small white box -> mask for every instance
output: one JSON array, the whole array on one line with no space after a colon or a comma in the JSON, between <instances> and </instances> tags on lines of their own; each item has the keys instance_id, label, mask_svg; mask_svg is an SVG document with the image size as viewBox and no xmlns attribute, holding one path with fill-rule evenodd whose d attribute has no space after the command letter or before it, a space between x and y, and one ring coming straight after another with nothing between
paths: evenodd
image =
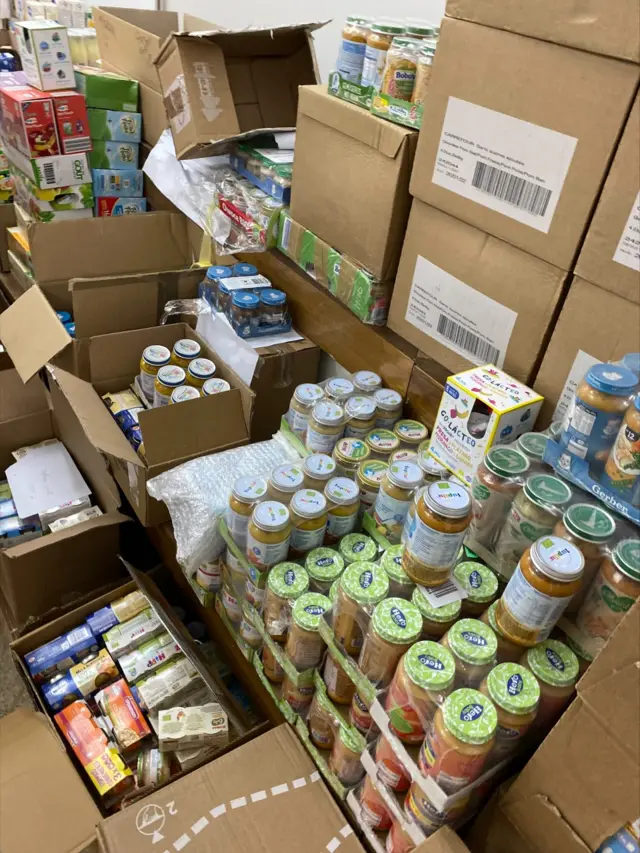
<instances>
[{"instance_id":1,"label":"small white box","mask_svg":"<svg viewBox=\"0 0 640 853\"><path fill-rule=\"evenodd\" d=\"M15 33L23 69L30 84L43 91L52 91L75 88L75 78L66 28L51 21L41 20L15 22Z\"/></svg>"},{"instance_id":2,"label":"small white box","mask_svg":"<svg viewBox=\"0 0 640 853\"><path fill-rule=\"evenodd\" d=\"M72 20L71 0L58 0L57 6L58 12L58 20L59 24L70 28L73 26Z\"/></svg>"},{"instance_id":3,"label":"small white box","mask_svg":"<svg viewBox=\"0 0 640 853\"><path fill-rule=\"evenodd\" d=\"M51 3L44 3L44 15L45 19L54 22L59 23L59 19L58 8L55 4Z\"/></svg>"},{"instance_id":4,"label":"small white box","mask_svg":"<svg viewBox=\"0 0 640 853\"><path fill-rule=\"evenodd\" d=\"M86 18L84 0L70 0L72 28L86 28Z\"/></svg>"}]
</instances>

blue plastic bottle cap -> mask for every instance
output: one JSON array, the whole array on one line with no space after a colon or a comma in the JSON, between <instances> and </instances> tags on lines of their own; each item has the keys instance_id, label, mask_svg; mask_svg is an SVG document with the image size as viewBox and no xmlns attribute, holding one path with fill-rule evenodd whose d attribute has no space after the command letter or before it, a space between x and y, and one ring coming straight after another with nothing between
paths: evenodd
<instances>
[{"instance_id":1,"label":"blue plastic bottle cap","mask_svg":"<svg viewBox=\"0 0 640 853\"><path fill-rule=\"evenodd\" d=\"M66 330L71 337L75 337L76 331L76 326L75 322L66 322L65 321L64 326Z\"/></svg>"},{"instance_id":2,"label":"blue plastic bottle cap","mask_svg":"<svg viewBox=\"0 0 640 853\"><path fill-rule=\"evenodd\" d=\"M254 265L245 263L235 263L231 269L232 271L230 274L233 276L252 276L258 274L258 269Z\"/></svg>"},{"instance_id":3,"label":"blue plastic bottle cap","mask_svg":"<svg viewBox=\"0 0 640 853\"><path fill-rule=\"evenodd\" d=\"M268 288L261 291L260 296L260 300L266 305L274 306L284 304L286 301L286 295L284 292L277 290Z\"/></svg>"},{"instance_id":4,"label":"blue plastic bottle cap","mask_svg":"<svg viewBox=\"0 0 640 853\"><path fill-rule=\"evenodd\" d=\"M220 265L215 265L208 268L206 273L206 277L213 280L218 280L218 279L231 277L232 275L231 267L224 266Z\"/></svg>"},{"instance_id":5,"label":"blue plastic bottle cap","mask_svg":"<svg viewBox=\"0 0 640 853\"><path fill-rule=\"evenodd\" d=\"M622 365L633 372L636 376L640 377L640 353L628 353L623 357L622 361Z\"/></svg>"},{"instance_id":6,"label":"blue plastic bottle cap","mask_svg":"<svg viewBox=\"0 0 640 853\"><path fill-rule=\"evenodd\" d=\"M233 293L233 300L232 298L233 305L243 308L255 308L259 306L259 299L257 295L251 292L243 291Z\"/></svg>"},{"instance_id":7,"label":"blue plastic bottle cap","mask_svg":"<svg viewBox=\"0 0 640 853\"><path fill-rule=\"evenodd\" d=\"M617 396L627 396L634 390L638 383L638 377L630 370L624 366L606 363L603 363L595 365L589 369L585 378L589 385L595 389L605 393Z\"/></svg>"},{"instance_id":8,"label":"blue plastic bottle cap","mask_svg":"<svg viewBox=\"0 0 640 853\"><path fill-rule=\"evenodd\" d=\"M71 321L71 314L66 311L56 311L56 315L61 323L65 324Z\"/></svg>"}]
</instances>

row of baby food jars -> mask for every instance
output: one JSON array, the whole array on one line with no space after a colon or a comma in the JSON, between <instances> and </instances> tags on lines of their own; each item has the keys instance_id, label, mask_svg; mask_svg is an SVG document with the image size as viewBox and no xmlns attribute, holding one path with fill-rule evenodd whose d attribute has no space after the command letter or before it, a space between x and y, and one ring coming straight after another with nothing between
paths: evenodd
<instances>
[{"instance_id":1,"label":"row of baby food jars","mask_svg":"<svg viewBox=\"0 0 640 853\"><path fill-rule=\"evenodd\" d=\"M176 341L171 351L163 345L151 345L145 348L142 354L138 379L138 385L147 402L157 407L219 393L230 390L230 384L222 379L215 377L216 367L213 361L201 356L202 346L194 339L183 339Z\"/></svg>"}]
</instances>

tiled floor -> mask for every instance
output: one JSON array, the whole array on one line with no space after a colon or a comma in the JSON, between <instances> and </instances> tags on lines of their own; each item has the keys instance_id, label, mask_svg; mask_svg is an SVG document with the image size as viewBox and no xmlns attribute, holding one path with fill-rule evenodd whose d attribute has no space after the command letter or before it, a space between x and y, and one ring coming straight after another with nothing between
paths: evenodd
<instances>
[{"instance_id":1,"label":"tiled floor","mask_svg":"<svg viewBox=\"0 0 640 853\"><path fill-rule=\"evenodd\" d=\"M15 667L9 647L9 637L4 618L0 612L0 716L4 716L20 706L32 706L26 689Z\"/></svg>"}]
</instances>

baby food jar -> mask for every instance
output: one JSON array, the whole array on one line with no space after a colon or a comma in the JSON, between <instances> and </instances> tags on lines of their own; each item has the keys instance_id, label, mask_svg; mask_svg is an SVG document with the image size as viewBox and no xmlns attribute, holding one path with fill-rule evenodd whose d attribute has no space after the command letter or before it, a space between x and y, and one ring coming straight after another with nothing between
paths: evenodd
<instances>
[{"instance_id":1,"label":"baby food jar","mask_svg":"<svg viewBox=\"0 0 640 853\"><path fill-rule=\"evenodd\" d=\"M305 567L309 576L310 590L327 595L331 586L340 576L344 569L344 561L341 555L332 549L324 547L316 547L306 555Z\"/></svg>"},{"instance_id":2,"label":"baby food jar","mask_svg":"<svg viewBox=\"0 0 640 853\"><path fill-rule=\"evenodd\" d=\"M301 468L294 464L290 463L285 463L274 468L271 473L267 485L267 492L269 499L281 502L287 505L291 502L293 496L303 485L304 476Z\"/></svg>"},{"instance_id":3,"label":"baby food jar","mask_svg":"<svg viewBox=\"0 0 640 853\"><path fill-rule=\"evenodd\" d=\"M345 414L348 419L345 429L345 436L364 439L369 432L374 428L376 421L376 404L372 397L364 396L353 396L348 398L345 404Z\"/></svg>"},{"instance_id":4,"label":"baby food jar","mask_svg":"<svg viewBox=\"0 0 640 853\"><path fill-rule=\"evenodd\" d=\"M589 369L578 387L559 440L561 446L565 448L573 455L586 460L597 471L603 468L638 382L638 377L631 371L623 366L610 364L596 364Z\"/></svg>"},{"instance_id":5,"label":"baby food jar","mask_svg":"<svg viewBox=\"0 0 640 853\"><path fill-rule=\"evenodd\" d=\"M242 618L242 608L241 597L231 588L225 583L222 588L221 597L221 601L227 617L232 624L238 625Z\"/></svg>"},{"instance_id":6,"label":"baby food jar","mask_svg":"<svg viewBox=\"0 0 640 853\"><path fill-rule=\"evenodd\" d=\"M394 434L399 438L402 448L414 450L417 454L420 445L427 439L429 434L427 427L417 421L408 419L404 419L396 422L393 428Z\"/></svg>"},{"instance_id":7,"label":"baby food jar","mask_svg":"<svg viewBox=\"0 0 640 853\"><path fill-rule=\"evenodd\" d=\"M287 298L285 293L273 288L265 288L260 291L259 297L260 307L260 325L274 327L280 326L285 323L287 312Z\"/></svg>"},{"instance_id":8,"label":"baby food jar","mask_svg":"<svg viewBox=\"0 0 640 853\"><path fill-rule=\"evenodd\" d=\"M170 363L171 353L167 347L159 345L152 345L145 348L142 354L140 365L140 372L138 378L139 385L148 402L152 403L154 396L154 386L156 377L160 368Z\"/></svg>"},{"instance_id":9,"label":"baby food jar","mask_svg":"<svg viewBox=\"0 0 640 853\"><path fill-rule=\"evenodd\" d=\"M344 477L335 477L330 480L325 487L324 494L328 502L328 519L325 537L325 544L332 544L345 535L353 531L357 523L359 503L359 488L353 481Z\"/></svg>"},{"instance_id":10,"label":"baby food jar","mask_svg":"<svg viewBox=\"0 0 640 853\"><path fill-rule=\"evenodd\" d=\"M315 693L315 687L313 683L303 683L295 684L286 673L282 685L282 697L297 714L305 714L310 707Z\"/></svg>"},{"instance_id":11,"label":"baby food jar","mask_svg":"<svg viewBox=\"0 0 640 853\"><path fill-rule=\"evenodd\" d=\"M382 429L392 430L397 420L401 418L402 414L403 402L402 396L397 392L391 389L382 388L374 392L373 396L376 406L376 418L375 427Z\"/></svg>"},{"instance_id":12,"label":"baby food jar","mask_svg":"<svg viewBox=\"0 0 640 853\"><path fill-rule=\"evenodd\" d=\"M379 491L383 476L388 468L388 464L379 460L373 460L369 459L359 464L356 474L356 482L359 487L360 499L360 508L359 515L361 519L365 512L370 511L374 504Z\"/></svg>"},{"instance_id":13,"label":"baby food jar","mask_svg":"<svg viewBox=\"0 0 640 853\"><path fill-rule=\"evenodd\" d=\"M303 440L306 432L309 419L314 405L320 401L323 397L323 389L318 385L310 383L305 383L296 387L294 394L291 399L286 419L293 433Z\"/></svg>"},{"instance_id":14,"label":"baby food jar","mask_svg":"<svg viewBox=\"0 0 640 853\"><path fill-rule=\"evenodd\" d=\"M352 786L358 783L365 772L360 760L363 747L359 736L349 727L343 724L339 728L328 762L329 768L344 786Z\"/></svg>"},{"instance_id":15,"label":"baby food jar","mask_svg":"<svg viewBox=\"0 0 640 853\"><path fill-rule=\"evenodd\" d=\"M502 633L511 640L523 646L533 646L546 639L566 608L573 595L579 590L582 582L584 559L580 551L568 541L559 537L550 535L537 540L522 556L498 603L496 611L496 621Z\"/></svg>"},{"instance_id":16,"label":"baby food jar","mask_svg":"<svg viewBox=\"0 0 640 853\"><path fill-rule=\"evenodd\" d=\"M293 558L298 557L315 548L319 547L323 542L327 523L327 502L325 497L321 492L307 489L301 489L296 492L291 500L290 508L291 526L290 553Z\"/></svg>"},{"instance_id":17,"label":"baby food jar","mask_svg":"<svg viewBox=\"0 0 640 853\"><path fill-rule=\"evenodd\" d=\"M205 382L213 377L216 371L216 366L212 360L205 358L195 358L189 364L187 371L187 376L186 380L188 385L201 389L204 386Z\"/></svg>"},{"instance_id":18,"label":"baby food jar","mask_svg":"<svg viewBox=\"0 0 640 853\"><path fill-rule=\"evenodd\" d=\"M497 560L496 569L501 577L507 580L511 577L519 559L527 548L538 539L551 533L556 522L572 498L571 488L560 478L545 474L534 474L529 477L511 505L507 518L496 542L494 550Z\"/></svg>"},{"instance_id":19,"label":"baby food jar","mask_svg":"<svg viewBox=\"0 0 640 853\"><path fill-rule=\"evenodd\" d=\"M335 704L344 705L350 705L352 701L355 690L355 686L349 677L344 671L339 662L335 659L330 650L328 650L325 662L323 676L323 680L326 686L328 696Z\"/></svg>"},{"instance_id":20,"label":"baby food jar","mask_svg":"<svg viewBox=\"0 0 640 853\"><path fill-rule=\"evenodd\" d=\"M428 485L434 482L446 480L450 477L450 472L439 462L428 453L428 446L421 445L418 451L417 457L418 463L423 473L424 482Z\"/></svg>"},{"instance_id":21,"label":"baby food jar","mask_svg":"<svg viewBox=\"0 0 640 853\"><path fill-rule=\"evenodd\" d=\"M380 91L388 51L395 36L402 36L406 30L403 24L384 21L377 21L372 24L367 36L361 83L364 87L373 87L376 91Z\"/></svg>"},{"instance_id":22,"label":"baby food jar","mask_svg":"<svg viewBox=\"0 0 640 853\"><path fill-rule=\"evenodd\" d=\"M418 487L422 482L422 472L418 465L412 462L391 464L382 479L373 511L373 517L378 527L383 528L386 536L390 541L395 543L399 542L408 512Z\"/></svg>"},{"instance_id":23,"label":"baby food jar","mask_svg":"<svg viewBox=\"0 0 640 853\"><path fill-rule=\"evenodd\" d=\"M322 690L317 690L312 701L307 720L311 739L315 746L321 749L332 749L335 737L335 728L330 706L324 693Z\"/></svg>"},{"instance_id":24,"label":"baby food jar","mask_svg":"<svg viewBox=\"0 0 640 853\"><path fill-rule=\"evenodd\" d=\"M173 404L199 398L201 395L199 389L187 385L183 386L180 386L172 391L169 403Z\"/></svg>"},{"instance_id":25,"label":"baby food jar","mask_svg":"<svg viewBox=\"0 0 640 853\"><path fill-rule=\"evenodd\" d=\"M210 396L228 391L232 388L227 381L220 378L215 378L215 377L205 381L202 387L201 392L203 396Z\"/></svg>"},{"instance_id":26,"label":"baby food jar","mask_svg":"<svg viewBox=\"0 0 640 853\"><path fill-rule=\"evenodd\" d=\"M536 717L541 692L538 682L530 670L516 663L503 663L494 667L479 687L479 691L492 700L496 708L498 720L495 743L490 759L496 763L512 757L520 748L523 736L528 732Z\"/></svg>"},{"instance_id":27,"label":"baby food jar","mask_svg":"<svg viewBox=\"0 0 640 853\"><path fill-rule=\"evenodd\" d=\"M474 474L471 489L473 515L469 531L469 536L473 542L490 550L504 523L514 499L523 486L522 478L529 470L529 461L527 456L519 450L510 447L494 446L487 453Z\"/></svg>"},{"instance_id":28,"label":"baby food jar","mask_svg":"<svg viewBox=\"0 0 640 853\"><path fill-rule=\"evenodd\" d=\"M404 802L404 812L409 819L413 819L427 837L438 831L442 826L456 824L461 818L469 803L472 794L465 795L443 811L439 811L423 791L417 782L413 782Z\"/></svg>"},{"instance_id":29,"label":"baby food jar","mask_svg":"<svg viewBox=\"0 0 640 853\"><path fill-rule=\"evenodd\" d=\"M237 545L244 550L246 546L247 534L249 524L253 510L257 502L264 499L267 489L267 481L260 477L244 476L235 481L229 502L229 506L225 518L228 530Z\"/></svg>"},{"instance_id":30,"label":"baby food jar","mask_svg":"<svg viewBox=\"0 0 640 853\"><path fill-rule=\"evenodd\" d=\"M230 306L231 298L231 292L227 286L223 281L219 281L217 291L216 309L218 313L228 314L228 310Z\"/></svg>"},{"instance_id":31,"label":"baby food jar","mask_svg":"<svg viewBox=\"0 0 640 853\"><path fill-rule=\"evenodd\" d=\"M244 602L242 609L242 618L239 629L239 633L241 637L249 647L255 650L260 649L263 641L262 637L254 625L252 619L251 615L248 609L248 603Z\"/></svg>"},{"instance_id":32,"label":"baby food jar","mask_svg":"<svg viewBox=\"0 0 640 853\"><path fill-rule=\"evenodd\" d=\"M482 622L490 627L496 636L497 642L497 646L496 659L497 663L512 662L518 662L522 655L522 647L509 639L501 632L497 624L496 617L496 613L498 602L494 601L483 613L479 618Z\"/></svg>"},{"instance_id":33,"label":"baby food jar","mask_svg":"<svg viewBox=\"0 0 640 853\"><path fill-rule=\"evenodd\" d=\"M559 718L574 696L576 683L579 676L579 661L574 652L562 642L549 639L526 651L520 662L531 671L538 681L540 689L540 699L534 726L537 731L547 733Z\"/></svg>"},{"instance_id":34,"label":"baby food jar","mask_svg":"<svg viewBox=\"0 0 640 853\"><path fill-rule=\"evenodd\" d=\"M461 612L463 617L479 618L482 614L494 600L498 593L498 580L495 574L486 566L478 562L464 561L455 566L453 573L454 577L466 592L468 596L461 601Z\"/></svg>"},{"instance_id":35,"label":"baby food jar","mask_svg":"<svg viewBox=\"0 0 640 853\"><path fill-rule=\"evenodd\" d=\"M380 563L389 578L389 596L411 600L415 588L415 584L406 574L402 566L403 545L399 544L393 546L385 551L381 559Z\"/></svg>"},{"instance_id":36,"label":"baby food jar","mask_svg":"<svg viewBox=\"0 0 640 853\"><path fill-rule=\"evenodd\" d=\"M389 788L397 793L401 793L407 791L410 785L410 778L406 769L393 750L390 743L384 736L380 736L377 743L375 753L375 759L377 770L377 774L381 781Z\"/></svg>"},{"instance_id":37,"label":"baby food jar","mask_svg":"<svg viewBox=\"0 0 640 853\"><path fill-rule=\"evenodd\" d=\"M404 449L401 448L390 455L389 460L389 464L392 465L395 463L410 462L417 464L417 453L412 450Z\"/></svg>"},{"instance_id":38,"label":"baby food jar","mask_svg":"<svg viewBox=\"0 0 640 853\"><path fill-rule=\"evenodd\" d=\"M345 564L349 565L354 562L369 562L375 560L378 552L378 546L369 536L359 533L353 533L345 536L340 540L339 547L339 551L344 560Z\"/></svg>"},{"instance_id":39,"label":"baby food jar","mask_svg":"<svg viewBox=\"0 0 640 853\"><path fill-rule=\"evenodd\" d=\"M399 660L413 642L419 639L422 629L422 617L417 607L410 602L397 598L388 598L376 605L365 636L359 659L359 666L363 674L378 686L385 686L390 683Z\"/></svg>"},{"instance_id":40,"label":"baby food jar","mask_svg":"<svg viewBox=\"0 0 640 853\"><path fill-rule=\"evenodd\" d=\"M464 688L450 694L436 711L419 755L419 768L425 776L433 778L446 793L455 793L474 781L482 774L485 763L494 745L498 721L496 708L489 698L476 690Z\"/></svg>"},{"instance_id":41,"label":"baby food jar","mask_svg":"<svg viewBox=\"0 0 640 853\"><path fill-rule=\"evenodd\" d=\"M304 488L311 489L323 492L328 481L335 475L336 469L336 465L333 459L329 456L325 454L312 454L304 458L303 465L303 473L304 477L303 484Z\"/></svg>"},{"instance_id":42,"label":"baby food jar","mask_svg":"<svg viewBox=\"0 0 640 853\"><path fill-rule=\"evenodd\" d=\"M200 356L201 348L199 343L191 339L179 339L173 346L171 356L171 363L181 367L186 371L191 361Z\"/></svg>"},{"instance_id":43,"label":"baby food jar","mask_svg":"<svg viewBox=\"0 0 640 853\"><path fill-rule=\"evenodd\" d=\"M612 555L603 558L595 578L577 615L576 621L578 629L587 637L594 640L606 641L631 607L640 596L640 541L636 539L628 539L618 542Z\"/></svg>"},{"instance_id":44,"label":"baby food jar","mask_svg":"<svg viewBox=\"0 0 640 853\"><path fill-rule=\"evenodd\" d=\"M607 460L604 473L601 481L603 486L618 494L627 502L635 506L640 506L640 454L638 450L640 446L640 395L637 395L627 410L624 419Z\"/></svg>"},{"instance_id":45,"label":"baby food jar","mask_svg":"<svg viewBox=\"0 0 640 853\"><path fill-rule=\"evenodd\" d=\"M373 829L377 832L382 832L388 830L391 826L391 817L383 799L376 789L370 777L366 775L359 798L362 819Z\"/></svg>"},{"instance_id":46,"label":"baby food jar","mask_svg":"<svg viewBox=\"0 0 640 853\"><path fill-rule=\"evenodd\" d=\"M344 426L344 411L341 406L328 400L322 400L314 405L309 419L305 436L305 448L312 452L330 454L338 440L342 437Z\"/></svg>"},{"instance_id":47,"label":"baby food jar","mask_svg":"<svg viewBox=\"0 0 640 853\"><path fill-rule=\"evenodd\" d=\"M400 740L409 744L420 744L424 738L426 725L431 719L436 709L453 688L455 673L455 663L452 654L440 644L430 641L415 642L400 660L386 696L385 707L390 719L390 727Z\"/></svg>"},{"instance_id":48,"label":"baby food jar","mask_svg":"<svg viewBox=\"0 0 640 853\"><path fill-rule=\"evenodd\" d=\"M401 822L392 817L392 825L387 835L385 846L386 853L411 853L415 848L415 843Z\"/></svg>"},{"instance_id":49,"label":"baby food jar","mask_svg":"<svg viewBox=\"0 0 640 853\"><path fill-rule=\"evenodd\" d=\"M363 635L369 621L369 616L365 608L372 608L387 596L389 589L389 581L386 573L377 563L357 562L347 567L341 577L334 612L333 629L336 640L344 649L347 655L353 656L359 654L363 644Z\"/></svg>"},{"instance_id":50,"label":"baby food jar","mask_svg":"<svg viewBox=\"0 0 640 853\"><path fill-rule=\"evenodd\" d=\"M418 586L414 588L411 600L419 608L423 621L421 640L439 640L460 617L461 607L461 601L454 601L439 607L434 607L428 600L422 588Z\"/></svg>"},{"instance_id":51,"label":"baby food jar","mask_svg":"<svg viewBox=\"0 0 640 853\"><path fill-rule=\"evenodd\" d=\"M400 448L400 441L396 435L390 430L376 428L365 437L365 442L370 451L371 459L376 459L388 462L389 456Z\"/></svg>"},{"instance_id":52,"label":"baby food jar","mask_svg":"<svg viewBox=\"0 0 640 853\"><path fill-rule=\"evenodd\" d=\"M352 83L360 85L366 46L366 39L372 19L367 17L359 16L348 16L343 28L341 43L336 64L336 70L342 78Z\"/></svg>"},{"instance_id":53,"label":"baby food jar","mask_svg":"<svg viewBox=\"0 0 640 853\"><path fill-rule=\"evenodd\" d=\"M336 403L343 404L350 395L354 394L355 390L353 383L349 380L341 377L333 377L326 381L324 388L324 394L327 399Z\"/></svg>"},{"instance_id":54,"label":"baby food jar","mask_svg":"<svg viewBox=\"0 0 640 853\"><path fill-rule=\"evenodd\" d=\"M412 103L416 105L424 105L426 99L431 76L434 57L434 50L429 46L424 45L417 51L416 60L416 71L412 99Z\"/></svg>"},{"instance_id":55,"label":"baby food jar","mask_svg":"<svg viewBox=\"0 0 640 853\"><path fill-rule=\"evenodd\" d=\"M382 387L382 380L380 376L372 371L366 370L362 370L356 372L353 376L353 382L355 390L360 394L367 395L372 395Z\"/></svg>"},{"instance_id":56,"label":"baby food jar","mask_svg":"<svg viewBox=\"0 0 640 853\"><path fill-rule=\"evenodd\" d=\"M283 682L285 676L284 669L270 647L265 643L262 649L262 663L265 675L272 683L279 684Z\"/></svg>"},{"instance_id":57,"label":"baby food jar","mask_svg":"<svg viewBox=\"0 0 640 853\"><path fill-rule=\"evenodd\" d=\"M288 508L280 502L268 500L257 503L253 510L247 533L247 558L259 571L264 572L286 559L288 554L290 535L290 517Z\"/></svg>"},{"instance_id":58,"label":"baby food jar","mask_svg":"<svg viewBox=\"0 0 640 853\"><path fill-rule=\"evenodd\" d=\"M408 519L404 537L405 549L403 556L403 567L408 576L417 583L428 586L436 586L444 583L455 563L471 518L471 503L469 494L464 487L449 481L437 481L420 492L414 514Z\"/></svg>"},{"instance_id":59,"label":"baby food jar","mask_svg":"<svg viewBox=\"0 0 640 853\"><path fill-rule=\"evenodd\" d=\"M153 399L153 408L160 407L169 404L173 390L184 384L186 378L185 371L180 367L170 364L159 368L155 379Z\"/></svg>"},{"instance_id":60,"label":"baby food jar","mask_svg":"<svg viewBox=\"0 0 640 853\"><path fill-rule=\"evenodd\" d=\"M548 442L548 438L544 433L528 432L520 436L516 442L516 446L527 458L529 462L529 469L530 473L540 472L544 470L543 456Z\"/></svg>"},{"instance_id":61,"label":"baby food jar","mask_svg":"<svg viewBox=\"0 0 640 853\"><path fill-rule=\"evenodd\" d=\"M292 562L285 562L277 565L269 572L264 602L263 617L266 630L273 639L278 642L285 642L291 618L292 603L309 590L309 578L305 569Z\"/></svg>"},{"instance_id":62,"label":"baby food jar","mask_svg":"<svg viewBox=\"0 0 640 853\"><path fill-rule=\"evenodd\" d=\"M369 450L361 439L353 437L347 437L339 440L333 449L332 456L335 463L335 468L336 476L345 477L354 480L359 464L368 458L369 454Z\"/></svg>"},{"instance_id":63,"label":"baby food jar","mask_svg":"<svg viewBox=\"0 0 640 853\"><path fill-rule=\"evenodd\" d=\"M324 641L318 632L321 617L331 606L331 601L326 596L316 593L305 593L298 598L293 607L291 625L287 639L286 652L293 665L300 671L317 667L322 657L325 647Z\"/></svg>"},{"instance_id":64,"label":"baby food jar","mask_svg":"<svg viewBox=\"0 0 640 853\"><path fill-rule=\"evenodd\" d=\"M453 653L456 669L456 687L477 687L495 664L497 649L497 638L489 626L477 619L459 619L439 641Z\"/></svg>"},{"instance_id":65,"label":"baby food jar","mask_svg":"<svg viewBox=\"0 0 640 853\"><path fill-rule=\"evenodd\" d=\"M418 40L402 36L393 37L392 43L387 53L380 92L396 99L411 102L415 83L417 58Z\"/></svg>"}]
</instances>

